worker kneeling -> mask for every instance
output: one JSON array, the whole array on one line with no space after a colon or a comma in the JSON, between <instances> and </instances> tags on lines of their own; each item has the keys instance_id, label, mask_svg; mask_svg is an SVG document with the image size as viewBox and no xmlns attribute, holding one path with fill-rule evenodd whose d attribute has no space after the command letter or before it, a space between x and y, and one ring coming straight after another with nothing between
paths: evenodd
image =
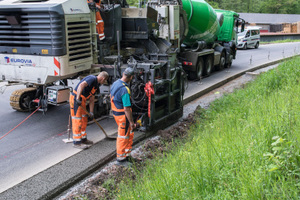
<instances>
[{"instance_id":1,"label":"worker kneeling","mask_svg":"<svg viewBox=\"0 0 300 200\"><path fill-rule=\"evenodd\" d=\"M92 119L94 115L93 112L95 99L94 94L99 90L100 84L104 84L107 80L109 76L108 73L103 71L104 72L100 72L98 76L90 75L82 79L71 93L69 101L70 103L70 109L72 120L73 144L74 148L85 149L90 147L94 143L87 139L86 129L89 115ZM89 98L89 105L90 113L86 113L86 102Z\"/></svg>"},{"instance_id":2,"label":"worker kneeling","mask_svg":"<svg viewBox=\"0 0 300 200\"><path fill-rule=\"evenodd\" d=\"M130 96L131 94L128 84L130 83L133 77L134 73L133 68L126 68L123 73L122 78L114 82L111 88L111 107L114 118L118 126L118 134L116 146L117 152L117 164L121 165L127 162L131 158L130 155L132 148L134 134L133 130L137 127L133 120L132 113Z\"/></svg>"}]
</instances>

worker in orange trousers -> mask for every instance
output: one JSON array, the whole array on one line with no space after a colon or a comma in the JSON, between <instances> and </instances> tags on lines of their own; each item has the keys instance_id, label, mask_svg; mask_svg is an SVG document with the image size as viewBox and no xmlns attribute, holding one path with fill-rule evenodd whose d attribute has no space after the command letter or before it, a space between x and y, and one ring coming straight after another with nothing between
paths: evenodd
<instances>
[{"instance_id":1,"label":"worker in orange trousers","mask_svg":"<svg viewBox=\"0 0 300 200\"><path fill-rule=\"evenodd\" d=\"M134 75L134 72L132 68L126 68L123 73L122 78L114 82L111 88L111 107L114 118L118 126L118 134L116 146L117 154L117 164L122 165L126 162L131 158L130 154L132 149L134 134L133 130L136 128L136 124L135 124L132 116L131 101L130 99L131 93L128 85L131 81Z\"/></svg>"},{"instance_id":2,"label":"worker in orange trousers","mask_svg":"<svg viewBox=\"0 0 300 200\"><path fill-rule=\"evenodd\" d=\"M87 0L88 4L89 3L95 2L96 6L96 29L100 40L104 40L105 39L104 28L104 22L101 16L100 12L100 8L101 0Z\"/></svg>"},{"instance_id":3,"label":"worker in orange trousers","mask_svg":"<svg viewBox=\"0 0 300 200\"><path fill-rule=\"evenodd\" d=\"M87 139L86 129L88 120L88 113L85 112L86 108L86 103L89 99L89 106L91 119L95 115L93 114L95 98L94 95L99 90L100 84L105 84L109 76L107 72L103 71L104 72L100 72L98 76L90 75L82 79L71 93L69 100L70 104L70 109L72 120L73 144L74 148L85 149L90 147L94 143Z\"/></svg>"}]
</instances>

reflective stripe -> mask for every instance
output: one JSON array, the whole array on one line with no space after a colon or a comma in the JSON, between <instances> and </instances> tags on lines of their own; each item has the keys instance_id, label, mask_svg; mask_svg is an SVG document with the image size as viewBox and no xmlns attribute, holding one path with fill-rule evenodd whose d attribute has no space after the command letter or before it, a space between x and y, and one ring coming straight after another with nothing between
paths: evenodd
<instances>
[{"instance_id":1,"label":"reflective stripe","mask_svg":"<svg viewBox=\"0 0 300 200\"><path fill-rule=\"evenodd\" d=\"M118 135L119 138L125 139L129 139L129 136L122 136Z\"/></svg>"},{"instance_id":2,"label":"reflective stripe","mask_svg":"<svg viewBox=\"0 0 300 200\"><path fill-rule=\"evenodd\" d=\"M117 154L117 156L122 157L126 156L126 153L122 154Z\"/></svg>"},{"instance_id":3,"label":"reflective stripe","mask_svg":"<svg viewBox=\"0 0 300 200\"><path fill-rule=\"evenodd\" d=\"M86 115L82 115L82 117L88 117L88 115L84 114Z\"/></svg>"},{"instance_id":4,"label":"reflective stripe","mask_svg":"<svg viewBox=\"0 0 300 200\"><path fill-rule=\"evenodd\" d=\"M72 117L72 119L76 119L81 120L83 118L81 117Z\"/></svg>"},{"instance_id":5,"label":"reflective stripe","mask_svg":"<svg viewBox=\"0 0 300 200\"><path fill-rule=\"evenodd\" d=\"M98 20L97 23L103 22L103 20Z\"/></svg>"},{"instance_id":6,"label":"reflective stripe","mask_svg":"<svg viewBox=\"0 0 300 200\"><path fill-rule=\"evenodd\" d=\"M77 139L73 138L73 141L81 141L81 137L80 139Z\"/></svg>"},{"instance_id":7,"label":"reflective stripe","mask_svg":"<svg viewBox=\"0 0 300 200\"><path fill-rule=\"evenodd\" d=\"M81 135L81 133L77 134L74 134L73 132L73 136L76 137L80 137Z\"/></svg>"},{"instance_id":8,"label":"reflective stripe","mask_svg":"<svg viewBox=\"0 0 300 200\"><path fill-rule=\"evenodd\" d=\"M100 34L98 35L100 36L104 36L104 33Z\"/></svg>"},{"instance_id":9,"label":"reflective stripe","mask_svg":"<svg viewBox=\"0 0 300 200\"><path fill-rule=\"evenodd\" d=\"M125 149L125 152L129 152L130 151L131 153L131 149Z\"/></svg>"},{"instance_id":10,"label":"reflective stripe","mask_svg":"<svg viewBox=\"0 0 300 200\"><path fill-rule=\"evenodd\" d=\"M101 37L100 35L99 38L100 40L104 40L105 38L105 36Z\"/></svg>"}]
</instances>

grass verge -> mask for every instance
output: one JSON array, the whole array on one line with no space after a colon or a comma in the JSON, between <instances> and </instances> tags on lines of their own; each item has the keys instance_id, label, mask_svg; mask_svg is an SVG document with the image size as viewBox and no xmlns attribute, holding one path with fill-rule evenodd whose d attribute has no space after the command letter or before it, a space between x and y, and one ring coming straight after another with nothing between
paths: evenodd
<instances>
[{"instance_id":1,"label":"grass verge","mask_svg":"<svg viewBox=\"0 0 300 200\"><path fill-rule=\"evenodd\" d=\"M247 85L245 89L236 91L232 94L227 95L213 103L208 110L198 116L198 120L190 131L190 138L171 152L149 162L143 170L134 181L125 181L119 185L120 191L116 193L118 199L299 199L300 183L300 148L299 144L300 128L300 84L300 58L298 57L282 64L277 68L260 76L253 82Z\"/></svg>"}]
</instances>

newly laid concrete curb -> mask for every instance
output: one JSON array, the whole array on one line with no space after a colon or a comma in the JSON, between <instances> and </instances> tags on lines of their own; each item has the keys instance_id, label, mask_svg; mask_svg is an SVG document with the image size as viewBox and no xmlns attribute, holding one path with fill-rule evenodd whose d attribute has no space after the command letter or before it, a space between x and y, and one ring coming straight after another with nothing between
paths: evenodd
<instances>
[{"instance_id":1,"label":"newly laid concrete curb","mask_svg":"<svg viewBox=\"0 0 300 200\"><path fill-rule=\"evenodd\" d=\"M104 139L93 145L90 149L82 151L36 175L22 182L0 194L0 199L16 199L20 200L48 199L52 199L97 170L98 170L113 159L115 158L115 151L116 141L112 140ZM273 61L239 72L199 91L191 96L185 97L184 102L183 100L184 105L219 87L239 77L247 72L251 72L262 68L282 62L295 56L285 58ZM135 132L134 144L146 138L149 134L145 135L145 133ZM38 192L36 189L38 185Z\"/></svg>"}]
</instances>

